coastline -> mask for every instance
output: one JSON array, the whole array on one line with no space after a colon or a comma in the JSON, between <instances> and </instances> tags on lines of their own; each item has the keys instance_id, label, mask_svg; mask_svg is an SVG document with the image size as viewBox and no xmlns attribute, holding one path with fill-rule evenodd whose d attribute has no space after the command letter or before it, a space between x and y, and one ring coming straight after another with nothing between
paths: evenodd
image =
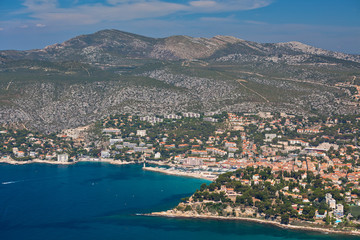
<instances>
[{"instance_id":1,"label":"coastline","mask_svg":"<svg viewBox=\"0 0 360 240\"><path fill-rule=\"evenodd\" d=\"M167 210L169 211L155 212L144 214L140 214L145 216L179 218L209 219L214 220L244 221L257 223L262 224L269 224L275 226L279 228L297 230L301 231L305 231L320 232L330 234L338 234L345 235L360 236L360 231L327 229L327 228L307 226L298 226L289 224L285 225L274 221L256 218L246 217L229 217L219 216L200 214L189 214L181 212L175 212L172 210ZM59 165L70 165L75 164L79 162L103 162L116 165L123 165L134 164L134 162L128 162L118 161L111 159L103 159L93 160L85 159L79 160L75 162L62 162L46 160L35 159L26 161L17 161L11 158L0 158L0 163L5 163L15 165L19 165L35 163L41 163ZM172 170L156 167L144 167L141 169L148 171L159 172L164 174L187 177L202 179L211 181L216 180L213 178L209 178L199 173L185 172L177 170Z\"/></svg>"},{"instance_id":2,"label":"coastline","mask_svg":"<svg viewBox=\"0 0 360 240\"><path fill-rule=\"evenodd\" d=\"M73 164L76 162L61 162L46 160L35 159L26 161L18 161L10 158L1 158L0 161L0 163L4 163L14 165L21 165L35 163L43 163L50 164L67 165Z\"/></svg>"},{"instance_id":3,"label":"coastline","mask_svg":"<svg viewBox=\"0 0 360 240\"><path fill-rule=\"evenodd\" d=\"M98 160L79 160L73 163L84 162L103 162L115 165L124 165L135 164L135 162L134 161L128 162L118 160L110 159L101 159L101 158Z\"/></svg>"},{"instance_id":4,"label":"coastline","mask_svg":"<svg viewBox=\"0 0 360 240\"><path fill-rule=\"evenodd\" d=\"M211 181L215 180L217 178L210 178L203 175L199 173L185 172L177 170L171 170L162 168L154 167L144 167L141 169L148 171L158 172L163 173L168 175L172 175L179 176L196 178Z\"/></svg>"},{"instance_id":5,"label":"coastline","mask_svg":"<svg viewBox=\"0 0 360 240\"><path fill-rule=\"evenodd\" d=\"M200 214L185 214L175 213L170 210L169 211L159 212L155 212L147 214L142 215L146 216L160 217L185 218L204 219L219 220L242 221L253 222L261 224L267 224L275 226L280 228L287 229L305 231L319 232L329 234L338 234L345 235L360 236L360 231L356 231L350 230L352 231L328 229L319 227L302 226L290 225L292 224L285 225L278 222L262 219L246 217L233 217L215 216Z\"/></svg>"},{"instance_id":6,"label":"coastline","mask_svg":"<svg viewBox=\"0 0 360 240\"><path fill-rule=\"evenodd\" d=\"M11 158L0 158L0 163L4 163L14 165L20 165L36 163L46 164L61 165L70 165L75 164L81 162L103 162L115 165L123 165L134 164L134 162L130 162L118 161L111 159L88 160L80 160L73 162L61 162L57 161L45 160L36 159L25 161L17 161Z\"/></svg>"}]
</instances>

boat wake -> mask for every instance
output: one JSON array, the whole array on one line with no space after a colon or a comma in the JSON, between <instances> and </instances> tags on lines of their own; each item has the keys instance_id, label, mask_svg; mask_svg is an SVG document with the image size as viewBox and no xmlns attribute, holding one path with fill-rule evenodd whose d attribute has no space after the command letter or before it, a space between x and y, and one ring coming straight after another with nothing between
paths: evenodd
<instances>
[{"instance_id":1,"label":"boat wake","mask_svg":"<svg viewBox=\"0 0 360 240\"><path fill-rule=\"evenodd\" d=\"M2 182L1 184L5 185L17 183L22 181L8 181L6 182Z\"/></svg>"}]
</instances>

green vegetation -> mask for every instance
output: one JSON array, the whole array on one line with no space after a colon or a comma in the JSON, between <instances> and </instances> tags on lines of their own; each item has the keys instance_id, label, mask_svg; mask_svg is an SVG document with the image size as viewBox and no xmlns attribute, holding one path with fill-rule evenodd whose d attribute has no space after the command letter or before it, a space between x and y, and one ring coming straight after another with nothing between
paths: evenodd
<instances>
[{"instance_id":1,"label":"green vegetation","mask_svg":"<svg viewBox=\"0 0 360 240\"><path fill-rule=\"evenodd\" d=\"M360 217L360 206L350 206L350 212L353 217L357 219L359 219Z\"/></svg>"}]
</instances>

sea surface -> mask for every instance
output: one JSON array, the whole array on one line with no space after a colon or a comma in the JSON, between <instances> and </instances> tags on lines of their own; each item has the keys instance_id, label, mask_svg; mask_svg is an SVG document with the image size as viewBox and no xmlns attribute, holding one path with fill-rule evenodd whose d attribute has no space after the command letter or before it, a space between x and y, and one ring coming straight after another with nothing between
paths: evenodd
<instances>
[{"instance_id":1,"label":"sea surface","mask_svg":"<svg viewBox=\"0 0 360 240\"><path fill-rule=\"evenodd\" d=\"M177 205L180 198L191 195L205 180L165 175L160 173L143 171L140 165L132 165L120 166L103 163L80 163L68 166L39 164L15 165L0 164L0 240L26 240L30 239L43 240L90 240L94 239L98 240L157 239L176 240L193 239L220 240L235 239L257 240L334 239L360 239L354 237L288 230L266 225L246 222L152 217L136 215L153 211L166 210Z\"/></svg>"}]
</instances>

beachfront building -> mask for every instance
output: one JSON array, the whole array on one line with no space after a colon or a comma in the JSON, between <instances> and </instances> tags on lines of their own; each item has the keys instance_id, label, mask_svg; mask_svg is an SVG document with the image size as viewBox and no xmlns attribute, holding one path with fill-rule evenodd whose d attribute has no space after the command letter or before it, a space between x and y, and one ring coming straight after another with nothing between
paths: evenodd
<instances>
[{"instance_id":1,"label":"beachfront building","mask_svg":"<svg viewBox=\"0 0 360 240\"><path fill-rule=\"evenodd\" d=\"M183 159L182 162L184 165L199 166L203 164L203 159L196 157L190 157Z\"/></svg>"},{"instance_id":2,"label":"beachfront building","mask_svg":"<svg viewBox=\"0 0 360 240\"><path fill-rule=\"evenodd\" d=\"M101 158L110 158L110 152L106 150L107 151L101 151Z\"/></svg>"},{"instance_id":3,"label":"beachfront building","mask_svg":"<svg viewBox=\"0 0 360 240\"><path fill-rule=\"evenodd\" d=\"M23 151L17 151L15 155L16 157L20 158L25 157L25 152Z\"/></svg>"},{"instance_id":4,"label":"beachfront building","mask_svg":"<svg viewBox=\"0 0 360 240\"><path fill-rule=\"evenodd\" d=\"M342 204L338 204L337 203L336 208L334 211L334 215L337 217L343 217L344 215L344 206Z\"/></svg>"},{"instance_id":5,"label":"beachfront building","mask_svg":"<svg viewBox=\"0 0 360 240\"><path fill-rule=\"evenodd\" d=\"M58 154L57 157L57 161L60 162L68 162L69 158L69 157L67 153L62 153L64 154Z\"/></svg>"}]
</instances>

